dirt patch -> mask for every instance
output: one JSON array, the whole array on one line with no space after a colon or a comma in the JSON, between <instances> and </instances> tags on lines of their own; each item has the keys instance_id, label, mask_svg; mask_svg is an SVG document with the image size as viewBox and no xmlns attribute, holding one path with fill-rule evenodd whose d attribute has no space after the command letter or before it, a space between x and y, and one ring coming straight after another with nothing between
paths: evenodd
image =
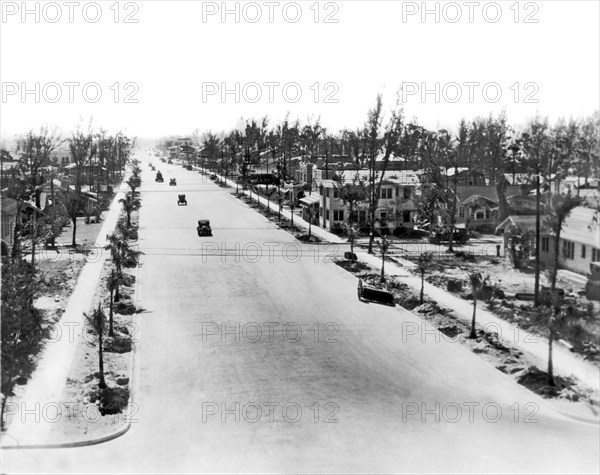
<instances>
[{"instance_id":1,"label":"dirt patch","mask_svg":"<svg viewBox=\"0 0 600 475\"><path fill-rule=\"evenodd\" d=\"M447 253L436 255L434 261L428 270L425 278L427 282L435 286L455 293L465 299L472 299L468 275L474 271L479 271L484 277L489 276L490 291L488 296L481 295L479 300L484 300L488 310L498 317L534 334L542 335L535 324L533 315L536 310L531 301L522 301L514 298L515 293L533 293L535 274L531 268L515 269L509 260L478 256L462 252L458 252L454 254ZM558 287L566 290L567 294L564 304L569 306L577 321L561 338L571 345L573 352L580 354L593 363L600 367L600 328L591 316L600 313L600 305L589 301L584 296L576 294L578 290L566 281L559 279ZM542 286L549 286L549 281L543 272L540 281ZM416 262L415 256L408 259ZM418 269L411 270L418 275Z\"/></svg>"}]
</instances>

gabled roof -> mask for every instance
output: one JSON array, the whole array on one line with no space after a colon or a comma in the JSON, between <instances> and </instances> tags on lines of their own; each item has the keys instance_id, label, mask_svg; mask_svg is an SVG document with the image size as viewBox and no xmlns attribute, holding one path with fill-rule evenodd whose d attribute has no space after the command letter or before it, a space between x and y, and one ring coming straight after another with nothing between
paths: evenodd
<instances>
[{"instance_id":1,"label":"gabled roof","mask_svg":"<svg viewBox=\"0 0 600 475\"><path fill-rule=\"evenodd\" d=\"M595 247L600 249L600 213L593 209L585 207L577 207L571 211L570 215L566 219L561 234L561 238L567 240Z\"/></svg>"},{"instance_id":2,"label":"gabled roof","mask_svg":"<svg viewBox=\"0 0 600 475\"><path fill-rule=\"evenodd\" d=\"M536 222L536 216L527 215L523 216L521 215L510 215L501 223L496 227L495 231L496 233L503 232L509 232L513 231L528 232L532 233L535 232ZM546 215L542 215L540 218L540 227L542 232L547 231L547 226L545 223Z\"/></svg>"},{"instance_id":3,"label":"gabled roof","mask_svg":"<svg viewBox=\"0 0 600 475\"><path fill-rule=\"evenodd\" d=\"M496 188L494 185L481 185L477 186L469 185L459 185L457 188L457 195L459 202L463 203L473 195L480 197L486 198L497 204L499 201ZM520 186L507 186L505 191L506 197L508 197L521 194L521 190Z\"/></svg>"}]
</instances>

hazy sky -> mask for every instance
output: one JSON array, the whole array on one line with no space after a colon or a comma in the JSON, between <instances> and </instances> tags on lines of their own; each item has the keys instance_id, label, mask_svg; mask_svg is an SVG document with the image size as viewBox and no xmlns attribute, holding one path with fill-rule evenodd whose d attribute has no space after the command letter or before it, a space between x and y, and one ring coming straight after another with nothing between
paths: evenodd
<instances>
[{"instance_id":1,"label":"hazy sky","mask_svg":"<svg viewBox=\"0 0 600 475\"><path fill-rule=\"evenodd\" d=\"M551 118L587 115L600 107L600 1L510 1L488 2L320 1L279 2L114 1L26 2L29 13L24 12L23 2L1 1L0 78L2 85L0 128L3 140L46 123L69 131L82 119L111 131L122 129L140 137L190 134L194 129L218 131L234 127L240 117L268 115L274 124L289 112L291 118L321 117L322 124L332 130L361 125L378 92L383 92L386 108L391 106L402 83L405 113L427 127L454 127L462 117L468 119L506 109L510 123L520 124L538 112Z\"/></svg>"}]
</instances>

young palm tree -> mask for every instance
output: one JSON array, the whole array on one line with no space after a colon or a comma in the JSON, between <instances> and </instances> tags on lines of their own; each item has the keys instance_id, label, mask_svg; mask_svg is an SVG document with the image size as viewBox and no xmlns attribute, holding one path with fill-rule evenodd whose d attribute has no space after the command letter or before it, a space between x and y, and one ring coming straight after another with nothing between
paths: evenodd
<instances>
[{"instance_id":1,"label":"young palm tree","mask_svg":"<svg viewBox=\"0 0 600 475\"><path fill-rule=\"evenodd\" d=\"M389 248L390 244L390 243L384 234L383 236L382 234L381 241L377 241L377 245L381 251L382 265L380 279L380 283L386 282L385 281L384 269L385 263L385 256Z\"/></svg>"},{"instance_id":2,"label":"young palm tree","mask_svg":"<svg viewBox=\"0 0 600 475\"><path fill-rule=\"evenodd\" d=\"M120 199L119 202L123 204L123 208L127 216L127 226L130 227L131 225L131 216L132 212L138 210L141 205L140 200L134 197L131 193L127 193L126 197Z\"/></svg>"},{"instance_id":3,"label":"young palm tree","mask_svg":"<svg viewBox=\"0 0 600 475\"><path fill-rule=\"evenodd\" d=\"M99 388L104 389L107 387L104 376L103 346L103 340L104 322L105 316L103 312L99 302L98 308L93 311L91 315L87 316L86 317L91 326L94 331L98 336L99 343L98 344L99 368Z\"/></svg>"},{"instance_id":4,"label":"young palm tree","mask_svg":"<svg viewBox=\"0 0 600 475\"><path fill-rule=\"evenodd\" d=\"M433 260L433 252L425 252L420 254L417 263L417 267L421 275L420 304L423 304L424 298L424 276L430 265Z\"/></svg>"},{"instance_id":5,"label":"young palm tree","mask_svg":"<svg viewBox=\"0 0 600 475\"><path fill-rule=\"evenodd\" d=\"M480 272L475 271L469 274L469 278L472 290L473 302L473 312L470 332L469 339L476 339L476 333L475 329L476 317L477 299L480 293L484 286L488 282L489 277L483 278Z\"/></svg>"},{"instance_id":6,"label":"young palm tree","mask_svg":"<svg viewBox=\"0 0 600 475\"><path fill-rule=\"evenodd\" d=\"M110 298L109 309L109 329L108 336L114 337L113 321L114 303L114 299L115 291L118 287L124 283L123 276L122 272L119 272L114 269L111 269L111 273L107 281L107 287L109 291Z\"/></svg>"}]
</instances>

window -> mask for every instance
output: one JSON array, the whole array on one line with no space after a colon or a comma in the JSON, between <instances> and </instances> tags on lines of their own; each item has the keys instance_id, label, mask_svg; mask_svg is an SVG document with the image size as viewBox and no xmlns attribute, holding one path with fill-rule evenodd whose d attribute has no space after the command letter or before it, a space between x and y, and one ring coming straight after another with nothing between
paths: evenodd
<instances>
[{"instance_id":1,"label":"window","mask_svg":"<svg viewBox=\"0 0 600 475\"><path fill-rule=\"evenodd\" d=\"M594 248L592 248L592 261L595 262L600 260L600 249Z\"/></svg>"},{"instance_id":2,"label":"window","mask_svg":"<svg viewBox=\"0 0 600 475\"><path fill-rule=\"evenodd\" d=\"M394 191L390 188L382 188L381 191L381 199L391 199L392 197L392 191Z\"/></svg>"},{"instance_id":3,"label":"window","mask_svg":"<svg viewBox=\"0 0 600 475\"><path fill-rule=\"evenodd\" d=\"M485 210L485 219L490 219L490 210L491 209L487 208Z\"/></svg>"},{"instance_id":4,"label":"window","mask_svg":"<svg viewBox=\"0 0 600 475\"><path fill-rule=\"evenodd\" d=\"M476 220L480 220L484 219L484 212L481 210L477 210L475 213L475 218Z\"/></svg>"},{"instance_id":5,"label":"window","mask_svg":"<svg viewBox=\"0 0 600 475\"><path fill-rule=\"evenodd\" d=\"M585 245L581 245L581 258L585 259L586 257L586 247Z\"/></svg>"},{"instance_id":6,"label":"window","mask_svg":"<svg viewBox=\"0 0 600 475\"><path fill-rule=\"evenodd\" d=\"M335 198L339 198L339 190L338 188L334 188L333 191L333 197Z\"/></svg>"},{"instance_id":7,"label":"window","mask_svg":"<svg viewBox=\"0 0 600 475\"><path fill-rule=\"evenodd\" d=\"M366 220L366 212L365 210L361 210L358 212L359 216L359 222L365 222Z\"/></svg>"},{"instance_id":8,"label":"window","mask_svg":"<svg viewBox=\"0 0 600 475\"><path fill-rule=\"evenodd\" d=\"M380 219L382 222L387 220L387 213L386 211L382 211L381 213L380 211Z\"/></svg>"},{"instance_id":9,"label":"window","mask_svg":"<svg viewBox=\"0 0 600 475\"><path fill-rule=\"evenodd\" d=\"M542 237L541 243L542 251L544 252L548 252L549 250L549 237L545 236L547 237Z\"/></svg>"},{"instance_id":10,"label":"window","mask_svg":"<svg viewBox=\"0 0 600 475\"><path fill-rule=\"evenodd\" d=\"M407 223L410 222L411 218L410 214L412 213L409 211L404 211L403 214L403 222Z\"/></svg>"},{"instance_id":11,"label":"window","mask_svg":"<svg viewBox=\"0 0 600 475\"><path fill-rule=\"evenodd\" d=\"M460 218L464 218L465 216L465 212L464 207L460 206L462 207L459 207L459 216Z\"/></svg>"},{"instance_id":12,"label":"window","mask_svg":"<svg viewBox=\"0 0 600 475\"><path fill-rule=\"evenodd\" d=\"M336 221L343 221L344 219L344 210L334 210L333 213L333 220Z\"/></svg>"},{"instance_id":13,"label":"window","mask_svg":"<svg viewBox=\"0 0 600 475\"><path fill-rule=\"evenodd\" d=\"M574 243L566 240L564 240L563 243L563 257L566 259L574 259Z\"/></svg>"},{"instance_id":14,"label":"window","mask_svg":"<svg viewBox=\"0 0 600 475\"><path fill-rule=\"evenodd\" d=\"M405 199L407 200L411 198L411 192L410 188L406 188L406 186L403 190L404 196L403 194L404 198Z\"/></svg>"}]
</instances>

